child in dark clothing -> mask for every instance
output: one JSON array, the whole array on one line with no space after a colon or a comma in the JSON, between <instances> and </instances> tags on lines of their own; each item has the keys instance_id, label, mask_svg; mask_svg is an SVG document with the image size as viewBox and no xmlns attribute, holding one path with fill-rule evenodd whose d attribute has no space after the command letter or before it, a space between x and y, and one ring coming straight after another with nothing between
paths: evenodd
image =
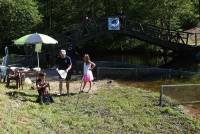
<instances>
[{"instance_id":1,"label":"child in dark clothing","mask_svg":"<svg viewBox=\"0 0 200 134\"><path fill-rule=\"evenodd\" d=\"M39 73L38 78L36 82L36 86L38 91L39 96L38 97L37 102L41 103L39 104L47 103L52 102L50 103L54 102L53 99L49 94L48 89L50 90L50 86L48 82L45 80L45 75L46 77L45 73Z\"/></svg>"}]
</instances>

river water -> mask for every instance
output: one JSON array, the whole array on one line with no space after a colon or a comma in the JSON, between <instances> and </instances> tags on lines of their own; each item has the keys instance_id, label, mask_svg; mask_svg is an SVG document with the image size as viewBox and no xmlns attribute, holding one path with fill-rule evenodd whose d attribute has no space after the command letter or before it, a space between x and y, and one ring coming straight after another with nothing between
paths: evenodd
<instances>
[{"instance_id":1,"label":"river water","mask_svg":"<svg viewBox=\"0 0 200 134\"><path fill-rule=\"evenodd\" d=\"M139 54L121 54L101 55L96 55L92 56L92 59L96 61L103 61L118 62L131 64L138 65L153 67L167 68L171 69L182 70L187 71L196 72L200 71L200 61L199 63L196 61L186 57L169 57L160 55L156 55L145 53Z\"/></svg>"}]
</instances>

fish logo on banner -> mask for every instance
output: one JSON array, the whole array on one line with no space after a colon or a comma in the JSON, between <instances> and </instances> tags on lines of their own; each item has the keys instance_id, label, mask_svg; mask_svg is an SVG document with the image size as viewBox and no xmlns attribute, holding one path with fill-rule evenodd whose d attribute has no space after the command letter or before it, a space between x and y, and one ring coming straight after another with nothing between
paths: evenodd
<instances>
[{"instance_id":1,"label":"fish logo on banner","mask_svg":"<svg viewBox=\"0 0 200 134\"><path fill-rule=\"evenodd\" d=\"M120 22L119 17L109 17L108 20L108 30L120 30Z\"/></svg>"}]
</instances>

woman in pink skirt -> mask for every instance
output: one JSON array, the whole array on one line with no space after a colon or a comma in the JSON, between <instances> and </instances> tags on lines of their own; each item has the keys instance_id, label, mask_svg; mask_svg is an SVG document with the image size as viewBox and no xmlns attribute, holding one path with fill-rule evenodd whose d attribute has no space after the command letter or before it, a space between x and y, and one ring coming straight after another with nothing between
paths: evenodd
<instances>
[{"instance_id":1,"label":"woman in pink skirt","mask_svg":"<svg viewBox=\"0 0 200 134\"><path fill-rule=\"evenodd\" d=\"M89 90L88 91L92 90L91 89L93 79L94 80L93 76L92 71L95 67L96 66L95 63L94 63L90 60L90 56L87 54L85 54L84 57L84 65L83 72L84 70L83 80L84 84L83 85L83 89L81 85L81 88L80 93L81 91L82 93L87 83L89 82L90 86Z\"/></svg>"}]
</instances>

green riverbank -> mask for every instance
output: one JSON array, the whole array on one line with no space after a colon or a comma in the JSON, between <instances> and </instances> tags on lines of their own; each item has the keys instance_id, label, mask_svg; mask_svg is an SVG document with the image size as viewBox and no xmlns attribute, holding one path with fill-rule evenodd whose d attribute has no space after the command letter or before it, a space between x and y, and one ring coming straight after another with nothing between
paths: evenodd
<instances>
[{"instance_id":1,"label":"green riverbank","mask_svg":"<svg viewBox=\"0 0 200 134\"><path fill-rule=\"evenodd\" d=\"M17 134L30 133L38 134L43 133L87 133L100 133L98 134L112 133L118 134L127 133L200 133L200 122L198 119L194 119L184 114L182 110L181 106L175 105L168 99L166 101L166 107L162 108L158 106L158 102L159 94L149 91L133 88L123 87L111 89L104 89L92 94L76 94L69 97L65 96L55 97L55 103L50 105L39 105L34 102L36 98L36 91L26 89L19 92L4 87L4 85L0 84L1 89L0 92L0 133L13 133ZM78 96L80 101L77 103Z\"/></svg>"}]
</instances>

